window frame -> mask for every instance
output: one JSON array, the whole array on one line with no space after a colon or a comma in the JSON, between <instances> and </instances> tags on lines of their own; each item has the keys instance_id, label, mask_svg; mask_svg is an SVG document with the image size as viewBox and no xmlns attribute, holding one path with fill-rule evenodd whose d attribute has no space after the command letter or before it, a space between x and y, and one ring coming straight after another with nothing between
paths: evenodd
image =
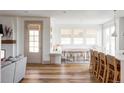
<instances>
[{"instance_id":1,"label":"window frame","mask_svg":"<svg viewBox=\"0 0 124 93\"><path fill-rule=\"evenodd\" d=\"M70 36L68 35L68 36L67 35L62 35L62 32L61 32L62 30L65 30L63 29L61 30L60 28L60 35L61 35L61 38L71 38L71 43L70 44L63 44L63 43L61 43L62 41L60 40L61 45L88 45L86 44L86 38L92 37L91 38L95 38L95 44L92 45L97 45L97 35L98 33L97 33L97 30L92 30L92 31L95 31L93 32L91 34L89 33L89 34L87 34L87 31L90 31L86 29L79 29L77 28L77 31L79 31L79 34L75 35L74 34L76 30L76 28L73 29L68 29L68 31L71 31L72 33ZM82 39L82 43L79 44L75 44L75 42L74 42L74 38L81 38ZM81 31L83 31L81 32ZM96 32L94 33L94 32ZM66 30L66 29L65 29ZM91 30L91 29L90 30Z\"/></svg>"},{"instance_id":2,"label":"window frame","mask_svg":"<svg viewBox=\"0 0 124 93\"><path fill-rule=\"evenodd\" d=\"M29 29L29 38L28 36L29 40L28 42L29 44L29 52L32 53L39 53L40 51L39 47L40 49L39 42L40 30L38 29L33 30L35 29ZM30 33L30 31L33 31L34 32L32 36ZM38 39L39 40L35 40L36 36ZM39 43L37 45L37 47L35 43ZM34 38L31 40L30 37ZM32 46L31 44L32 42ZM36 33L37 33L37 34L36 35ZM34 43L34 44L33 45L33 43Z\"/></svg>"}]
</instances>

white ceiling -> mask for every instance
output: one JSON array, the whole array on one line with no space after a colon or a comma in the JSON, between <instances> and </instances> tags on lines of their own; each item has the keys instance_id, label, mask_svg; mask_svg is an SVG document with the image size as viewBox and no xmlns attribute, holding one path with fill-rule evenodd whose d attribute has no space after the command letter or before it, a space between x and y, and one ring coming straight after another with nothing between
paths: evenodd
<instances>
[{"instance_id":1,"label":"white ceiling","mask_svg":"<svg viewBox=\"0 0 124 93\"><path fill-rule=\"evenodd\" d=\"M0 15L10 15L25 16L31 16L46 17L51 17L51 18L55 23L60 24L101 24L110 20L113 18L113 11L111 10L0 10ZM124 16L124 11L118 11L119 15L120 16Z\"/></svg>"}]
</instances>

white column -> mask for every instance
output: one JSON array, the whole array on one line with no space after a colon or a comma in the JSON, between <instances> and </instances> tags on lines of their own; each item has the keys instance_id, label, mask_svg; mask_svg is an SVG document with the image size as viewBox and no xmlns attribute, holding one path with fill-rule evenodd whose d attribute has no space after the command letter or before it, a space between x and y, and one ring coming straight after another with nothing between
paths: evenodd
<instances>
[{"instance_id":1,"label":"white column","mask_svg":"<svg viewBox=\"0 0 124 93\"><path fill-rule=\"evenodd\" d=\"M121 60L121 83L124 83L124 60Z\"/></svg>"}]
</instances>

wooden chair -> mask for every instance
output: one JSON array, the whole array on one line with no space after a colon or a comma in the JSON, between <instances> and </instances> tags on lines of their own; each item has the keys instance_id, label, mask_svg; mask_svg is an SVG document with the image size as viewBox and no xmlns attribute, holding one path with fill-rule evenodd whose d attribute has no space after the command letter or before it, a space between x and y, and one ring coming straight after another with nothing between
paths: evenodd
<instances>
[{"instance_id":1,"label":"wooden chair","mask_svg":"<svg viewBox=\"0 0 124 93\"><path fill-rule=\"evenodd\" d=\"M116 59L117 65L117 74L118 72L117 77L117 83L120 83L120 76L121 78L120 73L120 67L121 69L120 64L121 64L120 60Z\"/></svg>"},{"instance_id":2,"label":"wooden chair","mask_svg":"<svg viewBox=\"0 0 124 93\"><path fill-rule=\"evenodd\" d=\"M93 72L93 68L94 60L93 50L90 50L90 68L89 69L91 73Z\"/></svg>"},{"instance_id":3,"label":"wooden chair","mask_svg":"<svg viewBox=\"0 0 124 93\"><path fill-rule=\"evenodd\" d=\"M93 52L94 58L93 69L93 73L96 78L98 78L99 68L99 53L96 51Z\"/></svg>"},{"instance_id":4,"label":"wooden chair","mask_svg":"<svg viewBox=\"0 0 124 93\"><path fill-rule=\"evenodd\" d=\"M98 79L104 83L106 79L106 74L107 66L106 59L106 55L104 53L100 52L99 55L99 68Z\"/></svg>"},{"instance_id":5,"label":"wooden chair","mask_svg":"<svg viewBox=\"0 0 124 93\"><path fill-rule=\"evenodd\" d=\"M115 57L108 55L107 55L106 59L107 57L107 70L106 83L117 83L118 82L117 77L118 79L118 73L119 75L117 67L117 61Z\"/></svg>"}]
</instances>

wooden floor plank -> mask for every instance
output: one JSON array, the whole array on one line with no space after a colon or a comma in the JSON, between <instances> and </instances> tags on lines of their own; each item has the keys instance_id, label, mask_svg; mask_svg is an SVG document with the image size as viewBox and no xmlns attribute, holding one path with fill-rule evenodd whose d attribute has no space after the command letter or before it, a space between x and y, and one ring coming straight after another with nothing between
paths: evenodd
<instances>
[{"instance_id":1,"label":"wooden floor plank","mask_svg":"<svg viewBox=\"0 0 124 93\"><path fill-rule=\"evenodd\" d=\"M20 82L23 83L96 83L100 82L98 81L93 77L91 73L89 73L89 64L69 64L55 65L51 64L51 65L33 64L28 64L27 66L25 78Z\"/></svg>"}]
</instances>

